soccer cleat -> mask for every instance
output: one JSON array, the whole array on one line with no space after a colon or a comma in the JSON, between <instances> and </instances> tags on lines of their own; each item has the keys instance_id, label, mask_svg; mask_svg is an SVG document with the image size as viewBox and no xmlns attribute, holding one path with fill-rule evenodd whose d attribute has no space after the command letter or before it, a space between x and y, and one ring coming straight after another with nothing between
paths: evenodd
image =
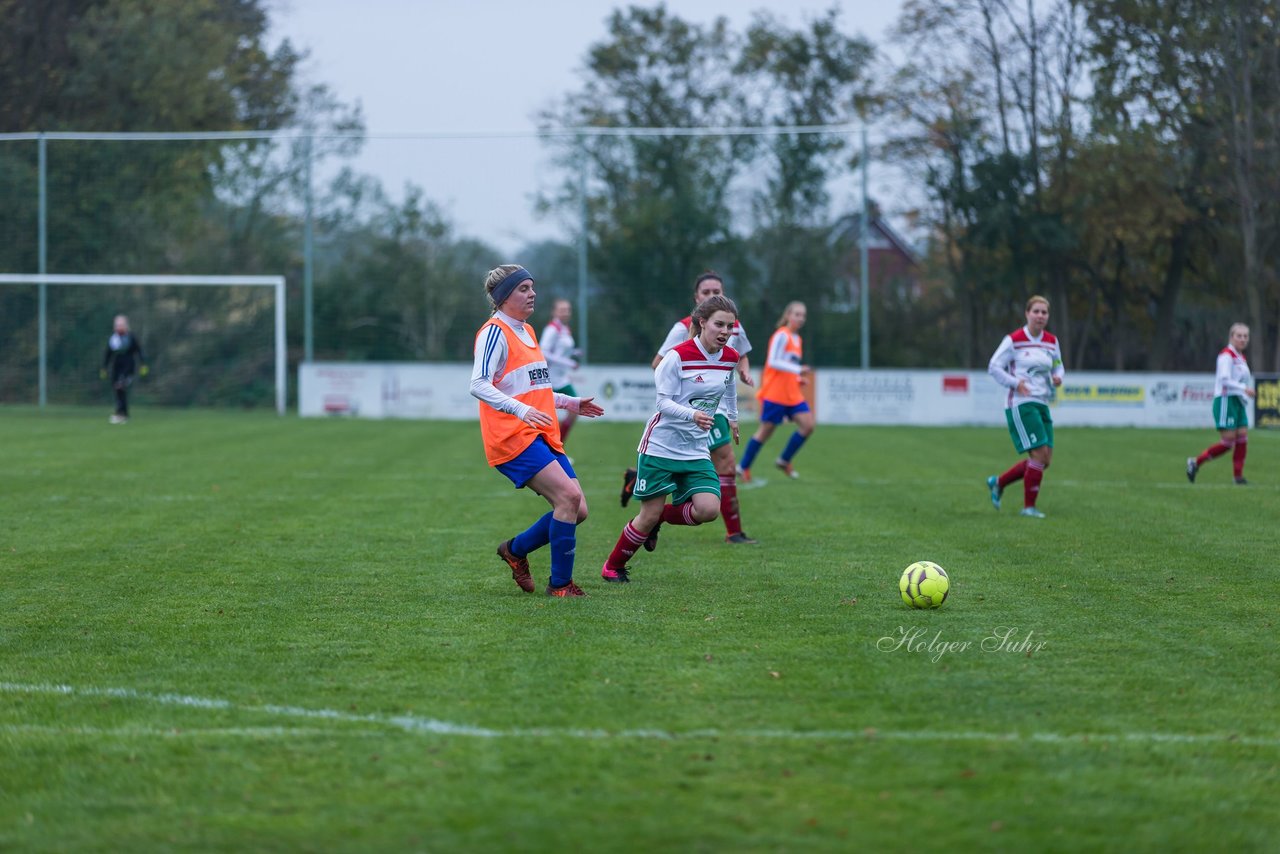
<instances>
[{"instance_id":1,"label":"soccer cleat","mask_svg":"<svg viewBox=\"0 0 1280 854\"><path fill-rule=\"evenodd\" d=\"M617 570L610 569L606 566L602 568L601 577L605 582L614 583L629 583L629 567L623 567Z\"/></svg>"},{"instance_id":2,"label":"soccer cleat","mask_svg":"<svg viewBox=\"0 0 1280 854\"><path fill-rule=\"evenodd\" d=\"M531 576L528 562L526 558L515 556L510 550L512 539L500 544L497 549L497 555L506 562L512 570L512 577L521 589L526 592L535 592L535 583Z\"/></svg>"},{"instance_id":3,"label":"soccer cleat","mask_svg":"<svg viewBox=\"0 0 1280 854\"><path fill-rule=\"evenodd\" d=\"M1247 485L1247 480L1243 476L1239 476L1234 478L1234 483L1237 485Z\"/></svg>"},{"instance_id":4,"label":"soccer cleat","mask_svg":"<svg viewBox=\"0 0 1280 854\"><path fill-rule=\"evenodd\" d=\"M624 473L624 482L620 497L621 506L625 508L633 495L635 483L637 478L637 470L632 468L627 468Z\"/></svg>"},{"instance_id":5,"label":"soccer cleat","mask_svg":"<svg viewBox=\"0 0 1280 854\"><path fill-rule=\"evenodd\" d=\"M991 502L993 506L996 510L1000 510L1001 504L1002 489L999 485L997 475L992 475L987 478L986 483L989 489Z\"/></svg>"},{"instance_id":6,"label":"soccer cleat","mask_svg":"<svg viewBox=\"0 0 1280 854\"><path fill-rule=\"evenodd\" d=\"M790 478L794 479L800 477L790 462L779 458L775 462L775 466Z\"/></svg>"},{"instance_id":7,"label":"soccer cleat","mask_svg":"<svg viewBox=\"0 0 1280 854\"><path fill-rule=\"evenodd\" d=\"M1024 508L1019 515L1033 518L1042 519L1046 517L1046 514L1034 507L1024 507Z\"/></svg>"},{"instance_id":8,"label":"soccer cleat","mask_svg":"<svg viewBox=\"0 0 1280 854\"><path fill-rule=\"evenodd\" d=\"M652 552L656 549L657 545L659 531L662 524L660 520L649 533L643 544L646 551Z\"/></svg>"},{"instance_id":9,"label":"soccer cleat","mask_svg":"<svg viewBox=\"0 0 1280 854\"><path fill-rule=\"evenodd\" d=\"M560 597L580 597L587 594L573 582L571 581L564 585L559 587L553 587L549 583L545 591L547 596Z\"/></svg>"},{"instance_id":10,"label":"soccer cleat","mask_svg":"<svg viewBox=\"0 0 1280 854\"><path fill-rule=\"evenodd\" d=\"M744 482L751 482L751 474L749 469L745 469L740 466L736 466L736 476Z\"/></svg>"},{"instance_id":11,"label":"soccer cleat","mask_svg":"<svg viewBox=\"0 0 1280 854\"><path fill-rule=\"evenodd\" d=\"M759 541L749 536L742 532L740 532L726 536L725 543L736 544L758 544Z\"/></svg>"},{"instance_id":12,"label":"soccer cleat","mask_svg":"<svg viewBox=\"0 0 1280 854\"><path fill-rule=\"evenodd\" d=\"M1191 483L1195 482L1196 477L1199 467L1195 457L1188 457L1186 465L1186 474L1188 479Z\"/></svg>"}]
</instances>

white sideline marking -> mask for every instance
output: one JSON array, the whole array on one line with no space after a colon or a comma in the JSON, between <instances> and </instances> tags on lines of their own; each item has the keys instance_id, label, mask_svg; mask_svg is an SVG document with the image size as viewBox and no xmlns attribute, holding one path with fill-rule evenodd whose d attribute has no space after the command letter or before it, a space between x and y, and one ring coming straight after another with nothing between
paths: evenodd
<instances>
[{"instance_id":1,"label":"white sideline marking","mask_svg":"<svg viewBox=\"0 0 1280 854\"><path fill-rule=\"evenodd\" d=\"M78 688L68 685L0 683L0 694L48 694L83 697L106 697L175 706L361 724L396 728L413 733L493 739L512 738L572 738L586 740L683 740L731 738L788 741L959 741L1066 744L1141 744L1238 745L1257 747L1280 747L1280 736L1240 736L1233 734L1200 734L1151 732L1066 734L1049 732L1007 733L974 731L886 730L870 727L856 730L704 729L680 732L657 729L618 730L563 728L492 729L409 715L354 714L335 710L278 705L240 705L221 699L196 697L169 693L153 694L126 688ZM313 735L321 731L278 727L185 730L181 728L97 730L90 727L0 726L0 732L40 731L77 733L181 735L184 731L192 734L250 736L279 735Z\"/></svg>"},{"instance_id":2,"label":"white sideline marking","mask_svg":"<svg viewBox=\"0 0 1280 854\"><path fill-rule=\"evenodd\" d=\"M331 737L335 734L329 729L276 726L204 728L174 727L166 728L131 726L109 728L75 725L62 726L27 724L0 725L0 734L40 734L61 736L74 735L117 737L179 738L200 737L234 737L257 738L301 737Z\"/></svg>"}]
</instances>

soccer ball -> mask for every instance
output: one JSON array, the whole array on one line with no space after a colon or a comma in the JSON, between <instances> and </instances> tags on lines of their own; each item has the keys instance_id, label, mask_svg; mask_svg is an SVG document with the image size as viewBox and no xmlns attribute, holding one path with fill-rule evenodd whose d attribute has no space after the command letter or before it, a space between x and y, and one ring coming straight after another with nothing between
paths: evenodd
<instances>
[{"instance_id":1,"label":"soccer ball","mask_svg":"<svg viewBox=\"0 0 1280 854\"><path fill-rule=\"evenodd\" d=\"M902 574L899 585L903 602L912 607L922 609L938 608L945 602L949 591L949 576L942 567L930 561L918 561L907 567Z\"/></svg>"}]
</instances>

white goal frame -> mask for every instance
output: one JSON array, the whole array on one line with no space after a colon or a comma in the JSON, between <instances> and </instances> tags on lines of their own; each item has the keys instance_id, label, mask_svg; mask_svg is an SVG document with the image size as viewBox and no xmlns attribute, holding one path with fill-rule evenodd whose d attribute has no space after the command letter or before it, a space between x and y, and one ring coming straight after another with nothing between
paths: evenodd
<instances>
[{"instance_id":1,"label":"white goal frame","mask_svg":"<svg viewBox=\"0 0 1280 854\"><path fill-rule=\"evenodd\" d=\"M275 374L276 408L278 414L285 415L287 398L286 373L285 278L281 276L114 275L50 274L0 274L0 284L36 285L41 287L39 326L39 406L44 407L46 400L47 344L46 340L47 320L44 288L48 285L147 286L256 286L273 288L275 297Z\"/></svg>"}]
</instances>

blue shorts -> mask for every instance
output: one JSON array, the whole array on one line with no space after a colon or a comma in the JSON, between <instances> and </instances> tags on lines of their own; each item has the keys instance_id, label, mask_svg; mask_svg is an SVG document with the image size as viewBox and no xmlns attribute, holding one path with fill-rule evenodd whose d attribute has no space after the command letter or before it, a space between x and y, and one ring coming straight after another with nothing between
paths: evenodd
<instances>
[{"instance_id":1,"label":"blue shorts","mask_svg":"<svg viewBox=\"0 0 1280 854\"><path fill-rule=\"evenodd\" d=\"M789 406L765 400L762 404L760 421L780 424L785 419L794 419L794 415L811 411L807 401L802 401L797 404Z\"/></svg>"},{"instance_id":2,"label":"blue shorts","mask_svg":"<svg viewBox=\"0 0 1280 854\"><path fill-rule=\"evenodd\" d=\"M517 457L505 463L500 464L494 467L514 483L516 489L524 487L531 478L552 462L557 462L571 479L576 479L576 475L566 454L554 452L546 442L545 438L540 435Z\"/></svg>"}]
</instances>

